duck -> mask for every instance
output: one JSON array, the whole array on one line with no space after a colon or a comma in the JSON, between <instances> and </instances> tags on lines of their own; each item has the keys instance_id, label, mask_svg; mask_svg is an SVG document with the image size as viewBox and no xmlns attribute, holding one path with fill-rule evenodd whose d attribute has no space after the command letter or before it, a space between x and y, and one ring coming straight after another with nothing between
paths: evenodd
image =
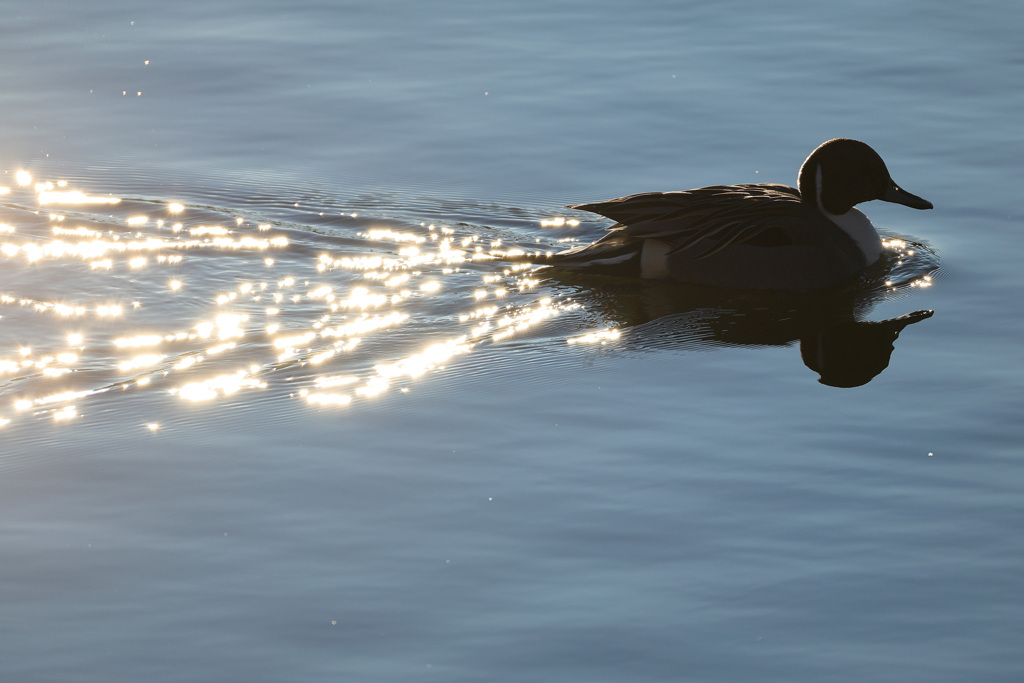
<instances>
[{"instance_id":1,"label":"duck","mask_svg":"<svg viewBox=\"0 0 1024 683\"><path fill-rule=\"evenodd\" d=\"M901 188L893 181L882 157L865 142L840 137L822 143L805 159L798 172L798 188L772 183L717 185L682 191L640 193L600 202L571 205L567 208L593 213L617 221L599 241L549 255L543 262L559 270L655 280L671 280L696 285L737 290L770 290L792 292L822 292L836 289L881 260L884 250L878 231L856 205L871 200L882 200L921 210L934 208L932 203Z\"/></svg>"}]
</instances>

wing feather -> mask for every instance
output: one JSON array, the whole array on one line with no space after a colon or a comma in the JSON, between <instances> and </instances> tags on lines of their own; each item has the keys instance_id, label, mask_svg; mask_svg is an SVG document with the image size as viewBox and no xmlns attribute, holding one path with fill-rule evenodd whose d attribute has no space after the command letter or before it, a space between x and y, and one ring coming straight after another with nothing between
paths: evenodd
<instances>
[{"instance_id":1,"label":"wing feather","mask_svg":"<svg viewBox=\"0 0 1024 683\"><path fill-rule=\"evenodd\" d=\"M612 241L619 245L646 239L658 239L669 244L669 254L685 251L703 242L709 242L694 258L706 258L732 245L750 241L770 230L780 230L790 243L800 243L809 238L801 227L815 223L815 211L801 202L799 193L795 188L776 184L743 184L745 185L713 186L684 191L636 194L603 202L576 205L569 207L605 216L617 222L606 236L594 245Z\"/></svg>"}]
</instances>

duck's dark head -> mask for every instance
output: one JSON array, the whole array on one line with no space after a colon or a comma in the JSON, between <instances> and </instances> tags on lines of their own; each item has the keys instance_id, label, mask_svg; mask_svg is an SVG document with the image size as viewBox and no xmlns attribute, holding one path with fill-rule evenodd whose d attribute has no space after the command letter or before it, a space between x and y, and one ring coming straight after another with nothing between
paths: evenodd
<instances>
[{"instance_id":1,"label":"duck's dark head","mask_svg":"<svg viewBox=\"0 0 1024 683\"><path fill-rule=\"evenodd\" d=\"M798 179L798 185L802 200L834 215L843 215L858 203L876 199L901 204L918 209L930 209L934 207L929 201L905 191L892 180L883 160L869 145L856 140L839 138L825 142L812 152L801 167Z\"/></svg>"}]
</instances>

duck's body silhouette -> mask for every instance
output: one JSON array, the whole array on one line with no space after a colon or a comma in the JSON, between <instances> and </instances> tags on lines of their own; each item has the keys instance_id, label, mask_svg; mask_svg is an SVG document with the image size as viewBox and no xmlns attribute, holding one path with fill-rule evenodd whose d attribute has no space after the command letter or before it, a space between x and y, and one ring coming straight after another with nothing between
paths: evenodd
<instances>
[{"instance_id":1,"label":"duck's body silhouette","mask_svg":"<svg viewBox=\"0 0 1024 683\"><path fill-rule=\"evenodd\" d=\"M574 205L569 207L602 215L617 221L600 241L549 256L545 263L557 268L631 277L672 280L722 288L805 292L833 290L880 259L883 250L879 236L867 217L853 206L875 198L919 209L931 209L933 204L902 189L894 183L881 157L865 143L848 139L833 139L815 149L801 167L798 180L799 189L779 184L718 185L683 191L643 193L602 202Z\"/></svg>"}]
</instances>

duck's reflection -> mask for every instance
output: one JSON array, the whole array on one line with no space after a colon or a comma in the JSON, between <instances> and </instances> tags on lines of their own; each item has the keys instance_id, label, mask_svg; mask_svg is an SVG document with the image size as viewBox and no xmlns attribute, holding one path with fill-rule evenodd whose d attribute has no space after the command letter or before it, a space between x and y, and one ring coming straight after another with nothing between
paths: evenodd
<instances>
[{"instance_id":1,"label":"duck's reflection","mask_svg":"<svg viewBox=\"0 0 1024 683\"><path fill-rule=\"evenodd\" d=\"M888 367L895 341L906 327L933 316L932 310L920 310L883 321L869 321L864 318L886 293L884 283L857 287L826 295L813 296L755 292L728 292L670 283L559 275L559 281L586 287L588 300L601 306L602 313L622 328L622 337L626 343L643 348L693 348L703 346L788 346L798 341L801 359L807 367L819 374L821 383L836 387L854 387L866 384Z\"/></svg>"},{"instance_id":2,"label":"duck's reflection","mask_svg":"<svg viewBox=\"0 0 1024 683\"><path fill-rule=\"evenodd\" d=\"M883 371L889 364L895 341L904 328L932 316L932 310L920 310L890 319L876 322L850 320L814 331L800 338L801 357L807 367L819 373L821 383L837 387L854 387L864 385Z\"/></svg>"}]
</instances>

